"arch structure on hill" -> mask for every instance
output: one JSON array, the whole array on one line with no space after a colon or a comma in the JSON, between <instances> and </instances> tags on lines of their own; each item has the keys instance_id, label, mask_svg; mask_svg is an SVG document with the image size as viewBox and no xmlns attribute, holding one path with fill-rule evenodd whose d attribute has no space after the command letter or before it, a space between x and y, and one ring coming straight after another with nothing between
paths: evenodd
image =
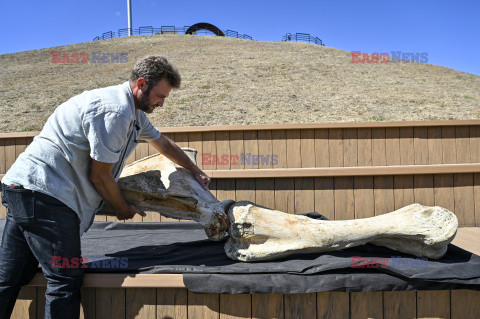
<instances>
[{"instance_id":1,"label":"arch structure on hill","mask_svg":"<svg viewBox=\"0 0 480 319\"><path fill-rule=\"evenodd\" d=\"M210 31L218 36L225 36L225 34L217 27L211 24L201 22L203 23L197 23L189 27L187 31L185 31L185 34L192 34L197 31L200 30L205 30L203 29Z\"/></svg>"}]
</instances>

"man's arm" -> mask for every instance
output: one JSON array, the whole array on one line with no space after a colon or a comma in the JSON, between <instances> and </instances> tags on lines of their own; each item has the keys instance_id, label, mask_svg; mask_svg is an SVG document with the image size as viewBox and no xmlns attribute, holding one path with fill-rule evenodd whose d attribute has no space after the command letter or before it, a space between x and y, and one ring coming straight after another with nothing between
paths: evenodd
<instances>
[{"instance_id":1,"label":"man's arm","mask_svg":"<svg viewBox=\"0 0 480 319\"><path fill-rule=\"evenodd\" d=\"M162 134L159 138L152 140L147 141L156 148L160 152L172 161L177 164L185 168L190 170L194 175L196 179L203 188L207 189L210 182L210 177L207 176L198 166L194 164L181 148L168 138Z\"/></svg>"},{"instance_id":2,"label":"man's arm","mask_svg":"<svg viewBox=\"0 0 480 319\"><path fill-rule=\"evenodd\" d=\"M122 220L127 219L131 219L136 213L142 216L146 216L146 214L133 206L127 204L121 195L118 185L111 172L114 164L101 162L92 159L92 163L89 177L96 189L103 199L107 201L115 210L118 219Z\"/></svg>"}]
</instances>

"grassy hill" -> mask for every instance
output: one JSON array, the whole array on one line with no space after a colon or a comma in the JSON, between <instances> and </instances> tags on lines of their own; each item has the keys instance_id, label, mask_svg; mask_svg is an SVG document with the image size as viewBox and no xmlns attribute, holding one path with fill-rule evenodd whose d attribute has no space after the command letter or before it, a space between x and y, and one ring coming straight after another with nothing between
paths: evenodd
<instances>
[{"instance_id":1,"label":"grassy hill","mask_svg":"<svg viewBox=\"0 0 480 319\"><path fill-rule=\"evenodd\" d=\"M361 64L351 63L351 52L306 43L284 42L263 42L221 37L174 35L150 35L119 38L23 52L0 56L0 132L40 130L48 117L58 105L82 91L121 83L127 80L132 66L138 59L151 54L165 54L179 69L183 78L182 88L172 92L163 109L158 109L149 117L155 126L182 126L203 125L370 121L457 119L480 119L480 77L439 66L421 63L383 63ZM76 52L89 52L89 63L51 63L53 50L71 53ZM128 63L90 63L92 50L106 53L128 53Z\"/></svg>"}]
</instances>

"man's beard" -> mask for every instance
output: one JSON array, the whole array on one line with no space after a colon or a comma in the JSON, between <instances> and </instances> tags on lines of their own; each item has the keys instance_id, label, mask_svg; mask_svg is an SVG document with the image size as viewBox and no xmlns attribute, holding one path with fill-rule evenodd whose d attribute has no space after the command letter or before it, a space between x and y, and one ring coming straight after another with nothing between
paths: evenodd
<instances>
[{"instance_id":1,"label":"man's beard","mask_svg":"<svg viewBox=\"0 0 480 319\"><path fill-rule=\"evenodd\" d=\"M146 113L152 113L153 111L152 105L150 103L150 91L143 93L139 100L138 108Z\"/></svg>"}]
</instances>

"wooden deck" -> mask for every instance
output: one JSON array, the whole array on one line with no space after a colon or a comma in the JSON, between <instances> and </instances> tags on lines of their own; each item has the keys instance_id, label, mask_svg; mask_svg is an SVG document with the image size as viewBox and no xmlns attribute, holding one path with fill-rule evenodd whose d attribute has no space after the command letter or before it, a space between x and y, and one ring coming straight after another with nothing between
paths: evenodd
<instances>
[{"instance_id":1,"label":"wooden deck","mask_svg":"<svg viewBox=\"0 0 480 319\"><path fill-rule=\"evenodd\" d=\"M460 227L457 232L457 234L452 242L452 244L456 246L480 256L480 227Z\"/></svg>"}]
</instances>

